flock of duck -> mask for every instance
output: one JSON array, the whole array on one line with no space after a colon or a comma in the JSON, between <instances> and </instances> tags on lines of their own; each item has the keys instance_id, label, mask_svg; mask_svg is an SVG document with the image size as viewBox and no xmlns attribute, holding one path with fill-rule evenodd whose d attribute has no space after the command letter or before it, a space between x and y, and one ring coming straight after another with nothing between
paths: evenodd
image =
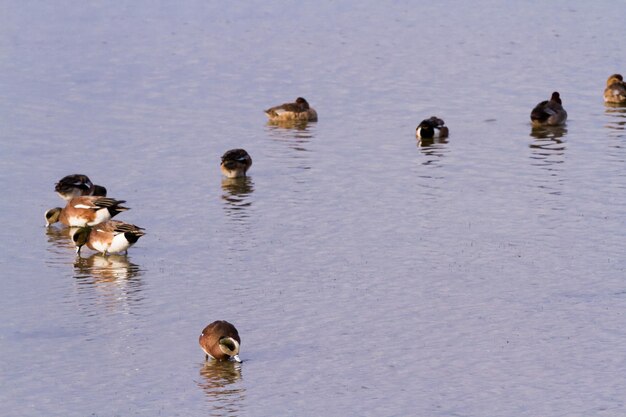
<instances>
[{"instance_id":1,"label":"flock of duck","mask_svg":"<svg viewBox=\"0 0 626 417\"><path fill-rule=\"evenodd\" d=\"M537 104L530 113L531 124L535 128L562 126L566 121L568 115L562 104L560 93L555 91L550 98ZM279 123L284 122L300 122L317 121L317 113L304 98L298 97L294 103L287 103L264 110L271 122ZM252 160L249 154L243 149L233 149L225 152L221 159L221 170L224 176L231 178L244 177L252 164ZM423 139L444 138L449 135L449 129L441 118L433 116L420 122L416 129L416 138ZM613 74L608 78L604 92L604 101L609 104L617 104L622 105L626 104L626 85L621 74Z\"/></svg>"},{"instance_id":2,"label":"flock of duck","mask_svg":"<svg viewBox=\"0 0 626 417\"><path fill-rule=\"evenodd\" d=\"M78 255L84 245L104 255L125 252L145 234L144 229L133 224L111 219L118 214L129 209L122 204L126 201L106 197L107 191L105 187L94 184L85 174L67 175L55 184L55 192L67 202L65 208L58 207L47 210L45 216L47 227L58 222L70 228L70 235ZM240 339L237 329L228 321L215 321L204 328L199 338L199 343L205 354L205 359L241 361L239 357ZM264 110L271 122L302 122L317 121L317 113L304 98L298 97L294 103L287 103ZM539 103L532 110L530 116L533 127L546 127L563 125L567 119L567 115L558 92L553 92L550 99ZM252 164L252 157L243 149L233 149L225 152L221 158L220 170L226 178L243 178ZM626 84L620 74L613 74L608 79L604 94L604 102L611 104L626 105ZM442 119L434 116L422 121L416 128L416 137L423 139L449 136L449 130Z\"/></svg>"}]
</instances>

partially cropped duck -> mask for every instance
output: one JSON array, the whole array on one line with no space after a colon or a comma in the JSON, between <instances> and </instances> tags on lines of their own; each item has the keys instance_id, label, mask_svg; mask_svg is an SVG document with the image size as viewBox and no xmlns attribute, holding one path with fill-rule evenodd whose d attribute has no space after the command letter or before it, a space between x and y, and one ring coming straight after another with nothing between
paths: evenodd
<instances>
[{"instance_id":1,"label":"partially cropped duck","mask_svg":"<svg viewBox=\"0 0 626 417\"><path fill-rule=\"evenodd\" d=\"M199 343L202 349L205 353L205 361L210 357L217 360L228 360L232 359L238 362L242 362L238 355L241 341L237 330L234 325L226 321L215 321L204 328L199 338Z\"/></svg>"},{"instance_id":2,"label":"partially cropped duck","mask_svg":"<svg viewBox=\"0 0 626 417\"><path fill-rule=\"evenodd\" d=\"M72 174L64 177L55 184L55 191L59 196L65 200L69 200L75 197L82 196L106 196L107 191L105 187L93 184L88 176L80 174Z\"/></svg>"},{"instance_id":3,"label":"partially cropped duck","mask_svg":"<svg viewBox=\"0 0 626 417\"><path fill-rule=\"evenodd\" d=\"M421 138L428 139L438 137L447 137L449 134L449 129L445 126L445 122L441 119L433 116L428 119L423 120L416 129L416 137Z\"/></svg>"},{"instance_id":4,"label":"partially cropped duck","mask_svg":"<svg viewBox=\"0 0 626 417\"><path fill-rule=\"evenodd\" d=\"M536 105L532 111L530 116L533 126L537 127L546 126L556 126L563 125L567 118L567 113L563 107L559 92L553 92L550 100L543 101Z\"/></svg>"},{"instance_id":5,"label":"partially cropped duck","mask_svg":"<svg viewBox=\"0 0 626 417\"><path fill-rule=\"evenodd\" d=\"M613 74L608 78L605 90L604 91L604 100L606 103L619 104L626 104L626 85L621 74Z\"/></svg>"},{"instance_id":6,"label":"partially cropped duck","mask_svg":"<svg viewBox=\"0 0 626 417\"><path fill-rule=\"evenodd\" d=\"M248 170L252 164L252 160L249 154L243 149L233 149L224 153L221 159L220 169L224 176L228 178L232 178L245 177Z\"/></svg>"},{"instance_id":7,"label":"partially cropped duck","mask_svg":"<svg viewBox=\"0 0 626 417\"><path fill-rule=\"evenodd\" d=\"M109 220L121 212L128 210L128 208L123 206L124 200L116 200L111 198L91 196L83 196L70 199L64 208L58 207L50 209L45 212L46 226L59 222L67 226L75 227L92 226L103 222Z\"/></svg>"},{"instance_id":8,"label":"partially cropped duck","mask_svg":"<svg viewBox=\"0 0 626 417\"><path fill-rule=\"evenodd\" d=\"M144 229L135 225L115 220L111 220L89 227L90 226L78 228L73 234L72 239L76 247L76 252L80 255L81 247L86 246L105 255L115 253L127 252L128 248L137 242L139 238L145 235Z\"/></svg>"},{"instance_id":9,"label":"partially cropped duck","mask_svg":"<svg viewBox=\"0 0 626 417\"><path fill-rule=\"evenodd\" d=\"M314 109L310 107L308 102L303 97L298 97L294 103L286 103L264 110L270 121L317 121L317 113Z\"/></svg>"}]
</instances>

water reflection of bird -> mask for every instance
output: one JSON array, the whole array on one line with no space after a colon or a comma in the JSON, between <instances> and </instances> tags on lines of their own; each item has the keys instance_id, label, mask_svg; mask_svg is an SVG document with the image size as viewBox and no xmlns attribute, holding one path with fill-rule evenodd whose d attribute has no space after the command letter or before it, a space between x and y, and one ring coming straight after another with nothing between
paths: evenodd
<instances>
[{"instance_id":1,"label":"water reflection of bird","mask_svg":"<svg viewBox=\"0 0 626 417\"><path fill-rule=\"evenodd\" d=\"M534 161L533 165L539 166L554 173L559 171L558 166L565 162L565 157L566 143L562 138L567 134L567 129L560 127L548 127L543 129L532 129L530 136L536 139L528 145L531 150L531 154L530 158ZM554 187L554 181L553 179L548 182L550 187ZM545 178L541 177L542 188L546 186L544 183Z\"/></svg>"},{"instance_id":2,"label":"water reflection of bird","mask_svg":"<svg viewBox=\"0 0 626 417\"><path fill-rule=\"evenodd\" d=\"M607 104L605 112L609 117L606 127L612 130L613 134L618 137L623 135L626 128L626 106L613 105Z\"/></svg>"},{"instance_id":3,"label":"water reflection of bird","mask_svg":"<svg viewBox=\"0 0 626 417\"><path fill-rule=\"evenodd\" d=\"M418 138L417 142L417 146L420 150L420 152L428 158L422 165L430 165L435 163L447 153L447 146L448 140L445 136L443 137Z\"/></svg>"},{"instance_id":4,"label":"water reflection of bird","mask_svg":"<svg viewBox=\"0 0 626 417\"><path fill-rule=\"evenodd\" d=\"M58 248L72 248L74 245L71 238L71 234L78 228L69 227L71 228L63 228L47 227L46 232L48 242Z\"/></svg>"},{"instance_id":5,"label":"water reflection of bird","mask_svg":"<svg viewBox=\"0 0 626 417\"><path fill-rule=\"evenodd\" d=\"M278 142L282 142L288 145L288 147L294 150L304 152L308 151L307 145L313 137L313 126L305 122L268 122L268 132L272 139Z\"/></svg>"},{"instance_id":6,"label":"water reflection of bird","mask_svg":"<svg viewBox=\"0 0 626 417\"><path fill-rule=\"evenodd\" d=\"M246 217L245 210L251 206L252 202L250 196L254 190L254 185L250 177L245 177L241 178L223 178L222 181L221 186L223 190L222 199L225 203L225 207L228 213L239 219Z\"/></svg>"},{"instance_id":7,"label":"water reflection of bird","mask_svg":"<svg viewBox=\"0 0 626 417\"><path fill-rule=\"evenodd\" d=\"M309 125L309 122L306 120L268 120L267 125L273 127L285 129L290 129L298 131L305 131Z\"/></svg>"},{"instance_id":8,"label":"water reflection of bird","mask_svg":"<svg viewBox=\"0 0 626 417\"><path fill-rule=\"evenodd\" d=\"M272 150L268 156L274 160L272 162L278 166L286 166L290 168L295 168L299 170L307 170L311 169L310 158L310 149L309 144L315 135L316 123L272 122L268 122L267 127L268 136L272 139Z\"/></svg>"},{"instance_id":9,"label":"water reflection of bird","mask_svg":"<svg viewBox=\"0 0 626 417\"><path fill-rule=\"evenodd\" d=\"M214 361L209 361L204 363L199 372L201 378L197 383L205 394L207 399L220 415L239 415L242 409L246 391L242 384L238 384L242 377L241 364L236 362Z\"/></svg>"},{"instance_id":10,"label":"water reflection of bird","mask_svg":"<svg viewBox=\"0 0 626 417\"><path fill-rule=\"evenodd\" d=\"M433 138L420 138L417 140L417 144L418 148L422 148L427 149L433 147L433 145L442 144L447 144L448 142L448 138L446 137L437 137Z\"/></svg>"},{"instance_id":11,"label":"water reflection of bird","mask_svg":"<svg viewBox=\"0 0 626 417\"><path fill-rule=\"evenodd\" d=\"M560 126L545 126L541 127L533 127L531 131L530 136L531 136L537 139L552 139L556 140L566 135L568 131L566 127Z\"/></svg>"},{"instance_id":12,"label":"water reflection of bird","mask_svg":"<svg viewBox=\"0 0 626 417\"><path fill-rule=\"evenodd\" d=\"M129 280L139 276L141 273L139 266L129 261L127 255L111 255L105 256L101 254L95 254L89 257L77 257L74 263L76 278L91 278L93 283L102 282L110 282L118 280Z\"/></svg>"},{"instance_id":13,"label":"water reflection of bird","mask_svg":"<svg viewBox=\"0 0 626 417\"><path fill-rule=\"evenodd\" d=\"M143 282L141 278L143 271L139 266L129 261L128 256L116 255L103 256L99 254L86 258L77 257L74 264L74 276L76 284L76 289L80 296L80 304L89 314L93 314L100 308L112 309L116 311L127 311L141 303L144 298L142 294Z\"/></svg>"}]
</instances>

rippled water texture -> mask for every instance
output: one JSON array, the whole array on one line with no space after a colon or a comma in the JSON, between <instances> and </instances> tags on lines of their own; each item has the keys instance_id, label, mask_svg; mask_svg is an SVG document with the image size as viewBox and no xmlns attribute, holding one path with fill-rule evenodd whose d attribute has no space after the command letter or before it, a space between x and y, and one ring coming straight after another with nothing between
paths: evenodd
<instances>
[{"instance_id":1,"label":"rippled water texture","mask_svg":"<svg viewBox=\"0 0 626 417\"><path fill-rule=\"evenodd\" d=\"M0 415L15 416L251 416L302 415L451 416L626 416L626 168L626 108L603 105L602 94L608 75L625 72L626 7L622 1L492 2L181 2L8 2L0 4L0 198L2 288L0 302ZM85 173L133 209L117 217L145 228L147 233L126 255L103 256L86 250L78 259L65 229L44 227L43 211L63 203L53 192L54 182L71 173ZM240 329L242 364L205 363L197 341L202 328L215 319L227 319ZM268 124L262 110L303 95L319 113L319 122L298 125ZM570 117L565 128L531 130L529 111L558 90ZM242 147L252 155L253 163L246 180L224 180L219 173L220 156L228 149ZM416 141L416 124L433 114L444 119L452 132L447 140Z\"/></svg>"}]
</instances>

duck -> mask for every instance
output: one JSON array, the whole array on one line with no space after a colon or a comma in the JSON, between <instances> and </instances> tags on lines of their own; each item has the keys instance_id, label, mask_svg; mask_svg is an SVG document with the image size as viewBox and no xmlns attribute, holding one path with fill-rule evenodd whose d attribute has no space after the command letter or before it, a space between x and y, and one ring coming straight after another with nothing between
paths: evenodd
<instances>
[{"instance_id":1,"label":"duck","mask_svg":"<svg viewBox=\"0 0 626 417\"><path fill-rule=\"evenodd\" d=\"M621 74L612 74L607 80L606 87L604 91L604 99L605 103L620 104L626 104L626 85Z\"/></svg>"},{"instance_id":2,"label":"duck","mask_svg":"<svg viewBox=\"0 0 626 417\"><path fill-rule=\"evenodd\" d=\"M72 197L68 202L64 208L56 207L45 211L46 227L58 222L64 225L72 227L77 227L92 226L107 221L121 212L129 210L129 208L122 206L125 200L117 200L112 198L93 196Z\"/></svg>"},{"instance_id":3,"label":"duck","mask_svg":"<svg viewBox=\"0 0 626 417\"><path fill-rule=\"evenodd\" d=\"M68 201L75 197L82 196L97 196L106 197L107 192L106 188L100 185L94 185L87 175L79 174L72 174L64 177L55 184L55 192L64 200Z\"/></svg>"},{"instance_id":4,"label":"duck","mask_svg":"<svg viewBox=\"0 0 626 417\"><path fill-rule=\"evenodd\" d=\"M298 97L294 103L285 103L265 110L265 114L268 116L269 120L274 122L283 121L299 120L300 121L317 121L318 118L317 113L314 109L310 107L306 99Z\"/></svg>"},{"instance_id":5,"label":"duck","mask_svg":"<svg viewBox=\"0 0 626 417\"><path fill-rule=\"evenodd\" d=\"M544 126L559 126L564 124L567 118L567 113L563 107L559 92L554 91L552 94L550 100L543 101L536 105L530 115L533 126L537 127Z\"/></svg>"},{"instance_id":6,"label":"duck","mask_svg":"<svg viewBox=\"0 0 626 417\"><path fill-rule=\"evenodd\" d=\"M219 320L211 323L204 328L199 338L199 343L202 349L205 353L205 360L212 358L219 361L233 360L240 363L239 353L241 341L237 330L233 324L223 320Z\"/></svg>"},{"instance_id":7,"label":"duck","mask_svg":"<svg viewBox=\"0 0 626 417\"><path fill-rule=\"evenodd\" d=\"M128 249L138 241L140 237L145 235L144 229L132 224L116 220L111 220L89 227L81 227L76 229L72 235L72 240L76 247L76 253L79 255L83 245L104 255L123 252L127 253Z\"/></svg>"},{"instance_id":8,"label":"duck","mask_svg":"<svg viewBox=\"0 0 626 417\"><path fill-rule=\"evenodd\" d=\"M232 149L227 151L222 155L221 160L220 168L223 175L228 178L234 178L245 177L248 170L252 164L252 159L248 153L248 152L243 149Z\"/></svg>"},{"instance_id":9,"label":"duck","mask_svg":"<svg viewBox=\"0 0 626 417\"><path fill-rule=\"evenodd\" d=\"M429 118L424 120L420 123L416 129L416 137L421 138L428 139L436 137L447 137L449 134L449 129L445 126L445 122L441 119L435 116Z\"/></svg>"}]
</instances>

